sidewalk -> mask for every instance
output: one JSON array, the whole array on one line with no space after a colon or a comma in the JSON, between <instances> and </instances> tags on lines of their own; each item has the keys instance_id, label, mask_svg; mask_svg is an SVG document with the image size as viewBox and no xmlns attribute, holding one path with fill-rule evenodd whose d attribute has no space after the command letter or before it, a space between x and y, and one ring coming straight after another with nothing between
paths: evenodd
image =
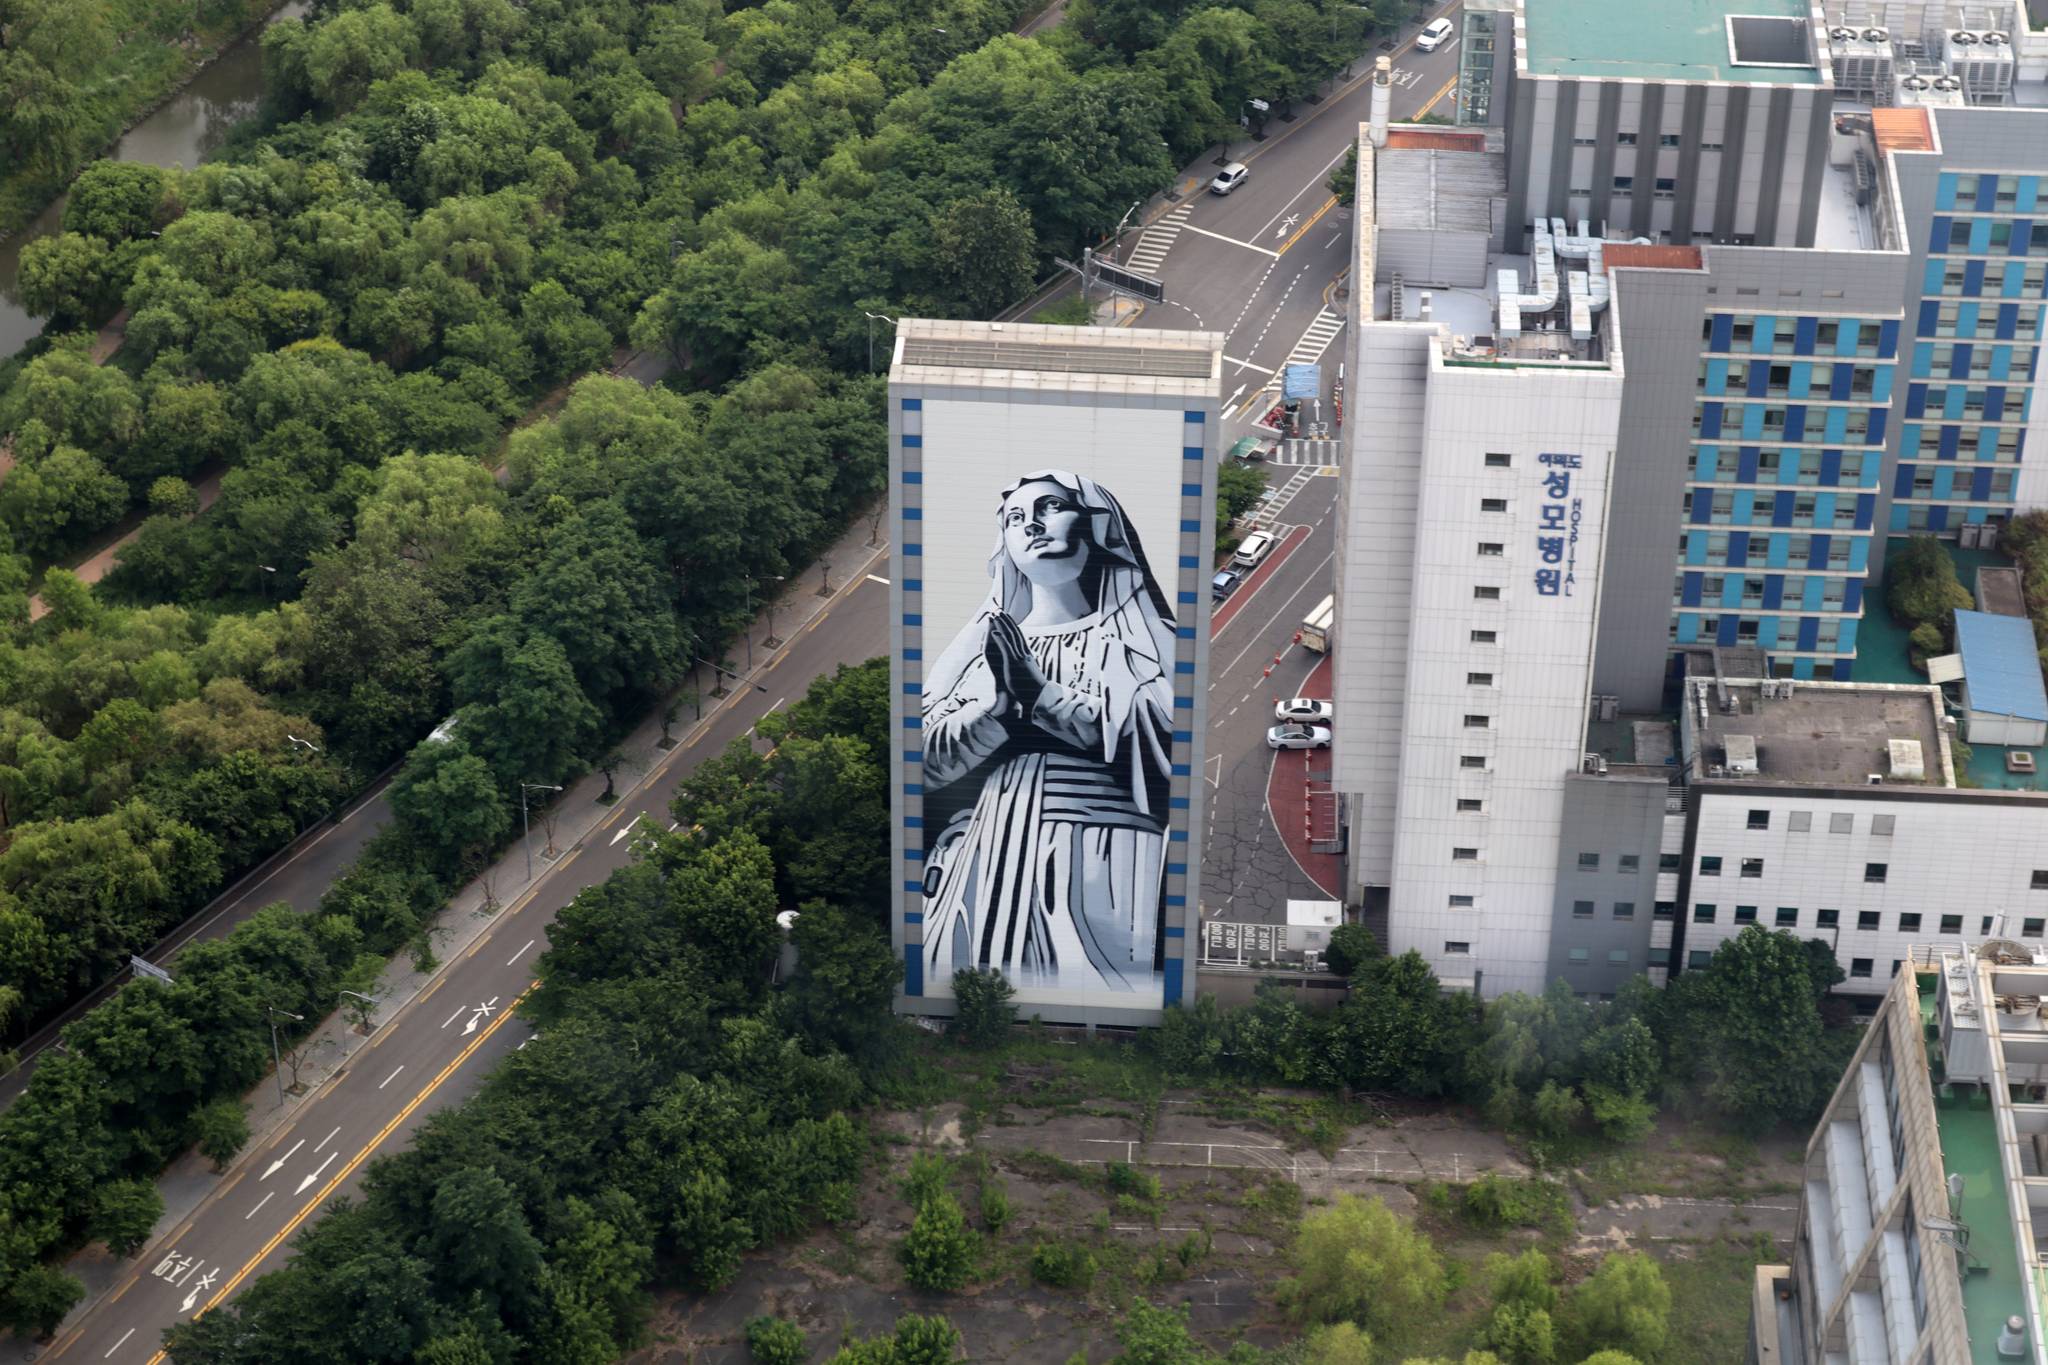
<instances>
[{"instance_id":1,"label":"sidewalk","mask_svg":"<svg viewBox=\"0 0 2048 1365\"><path fill-rule=\"evenodd\" d=\"M868 517L862 514L816 561L791 574L775 604L776 648L767 647L766 611L724 653L742 663L752 637L754 667L729 682L729 696L717 699L705 691L703 717L673 728L674 749L659 750L661 704L617 746L623 752L655 755L639 773L619 773L616 797L622 803L667 771L695 733L711 725L723 711L752 695L751 683L801 634L803 628L885 561L888 544L868 545ZM598 802L606 784L602 774L593 773L572 783L556 800L555 860L540 856L546 840L536 811L534 877L527 879L523 847L516 841L492 868L463 887L437 917L432 930L437 964L430 972L414 970L409 953L393 958L374 990L380 1002L370 1018L372 1033L418 997L482 935L496 913L484 911L484 881L492 880L501 906L512 904L551 875L560 860L617 808ZM345 1060L367 1042L337 1011L299 1044L301 1092L279 1103L276 1081L268 1075L243 1098L251 1139L227 1173L216 1174L206 1159L189 1150L174 1160L157 1180L166 1206L140 1257L193 1214L199 1204L342 1071ZM75 1255L65 1267L85 1284L88 1294L65 1320L67 1327L98 1305L124 1271L125 1263L96 1242ZM0 1339L0 1365L37 1360L41 1344L12 1338ZM819 595L818 563L831 564L832 595Z\"/></svg>"}]
</instances>

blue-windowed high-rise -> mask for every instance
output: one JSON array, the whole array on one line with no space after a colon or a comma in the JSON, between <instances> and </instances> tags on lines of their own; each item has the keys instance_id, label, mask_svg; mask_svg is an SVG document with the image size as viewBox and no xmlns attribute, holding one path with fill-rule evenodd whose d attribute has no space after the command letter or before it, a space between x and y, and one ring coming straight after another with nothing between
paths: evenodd
<instances>
[{"instance_id":1,"label":"blue-windowed high-rise","mask_svg":"<svg viewBox=\"0 0 2048 1365\"><path fill-rule=\"evenodd\" d=\"M1900 327L1895 319L1806 314L1713 311L1704 319L1669 643L1754 645L1766 650L1784 673L1797 678L1851 677L1892 403Z\"/></svg>"},{"instance_id":2,"label":"blue-windowed high-rise","mask_svg":"<svg viewBox=\"0 0 2048 1365\"><path fill-rule=\"evenodd\" d=\"M2014 512L2042 328L2044 283L2048 283L2048 208L2039 174L1968 173L1943 170L1937 176L1923 259L1917 264L1911 346L1888 528L1893 533L1953 534L1964 526L2001 521Z\"/></svg>"}]
</instances>

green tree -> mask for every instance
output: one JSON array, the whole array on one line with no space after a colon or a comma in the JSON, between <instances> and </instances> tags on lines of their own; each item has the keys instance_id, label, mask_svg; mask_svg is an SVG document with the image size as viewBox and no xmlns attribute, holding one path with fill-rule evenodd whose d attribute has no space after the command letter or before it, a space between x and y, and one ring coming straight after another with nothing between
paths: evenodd
<instances>
[{"instance_id":1,"label":"green tree","mask_svg":"<svg viewBox=\"0 0 2048 1365\"><path fill-rule=\"evenodd\" d=\"M1545 1309L1524 1303L1497 1304L1480 1335L1481 1342L1511 1365L1550 1365L1557 1359L1557 1335L1551 1314Z\"/></svg>"},{"instance_id":2,"label":"green tree","mask_svg":"<svg viewBox=\"0 0 2048 1365\"><path fill-rule=\"evenodd\" d=\"M947 1365L961 1358L961 1337L959 1331L942 1315L905 1314L897 1320L893 1335L893 1365Z\"/></svg>"},{"instance_id":3,"label":"green tree","mask_svg":"<svg viewBox=\"0 0 2048 1365\"><path fill-rule=\"evenodd\" d=\"M1790 934L1753 925L1718 947L1709 966L1680 974L1670 990L1665 1012L1666 1054L1711 1105L1747 1130L1759 1131L1779 1122L1802 1120L1816 1111L1839 1077L1842 1045L1829 1039L1818 1006L1825 987L1814 980L1814 961L1803 942Z\"/></svg>"},{"instance_id":4,"label":"green tree","mask_svg":"<svg viewBox=\"0 0 2048 1365\"><path fill-rule=\"evenodd\" d=\"M1330 935L1324 959L1331 971L1348 979L1363 965L1381 956L1381 949L1375 935L1362 925L1344 924L1333 930Z\"/></svg>"},{"instance_id":5,"label":"green tree","mask_svg":"<svg viewBox=\"0 0 2048 1365\"><path fill-rule=\"evenodd\" d=\"M1655 1260L1640 1252L1614 1252L1605 1257L1595 1272L1572 1291L1565 1303L1566 1337L1576 1351L1616 1350L1643 1360L1653 1360L1663 1351L1668 1335L1672 1295Z\"/></svg>"},{"instance_id":6,"label":"green tree","mask_svg":"<svg viewBox=\"0 0 2048 1365\"><path fill-rule=\"evenodd\" d=\"M1190 1333L1185 1309L1165 1309L1135 1301L1128 1309L1117 1329L1117 1337L1124 1349L1112 1359L1111 1365L1210 1365L1214 1358L1196 1343Z\"/></svg>"},{"instance_id":7,"label":"green tree","mask_svg":"<svg viewBox=\"0 0 2048 1365\"><path fill-rule=\"evenodd\" d=\"M105 1244L114 1255L124 1257L132 1255L146 1243L164 1209L163 1199L155 1184L146 1180L119 1180L102 1185L95 1194L89 1235Z\"/></svg>"},{"instance_id":8,"label":"green tree","mask_svg":"<svg viewBox=\"0 0 2048 1365\"><path fill-rule=\"evenodd\" d=\"M952 982L956 1010L949 1030L967 1046L984 1049L998 1045L1007 1037L1015 1020L1014 989L999 971L963 969L955 972Z\"/></svg>"},{"instance_id":9,"label":"green tree","mask_svg":"<svg viewBox=\"0 0 2048 1365\"><path fill-rule=\"evenodd\" d=\"M31 314L49 319L56 326L94 322L104 307L111 264L107 242L95 237L66 232L32 241L21 250L17 278L22 305Z\"/></svg>"},{"instance_id":10,"label":"green tree","mask_svg":"<svg viewBox=\"0 0 2048 1365\"><path fill-rule=\"evenodd\" d=\"M213 1165L216 1172L225 1171L247 1142L250 1135L246 1115L240 1102L232 1097L225 1097L199 1108L194 1117L195 1141L198 1149Z\"/></svg>"},{"instance_id":11,"label":"green tree","mask_svg":"<svg viewBox=\"0 0 2048 1365\"><path fill-rule=\"evenodd\" d=\"M1342 1081L1359 1089L1392 1090L1421 1097L1441 1093L1455 1081L1468 1047L1469 1005L1444 994L1426 963L1413 951L1398 957L1375 959L1353 977L1351 989L1336 1018L1331 1059Z\"/></svg>"},{"instance_id":12,"label":"green tree","mask_svg":"<svg viewBox=\"0 0 2048 1365\"><path fill-rule=\"evenodd\" d=\"M1373 1365L1372 1338L1354 1323L1341 1322L1317 1327L1308 1334L1303 1353L1304 1365Z\"/></svg>"},{"instance_id":13,"label":"green tree","mask_svg":"<svg viewBox=\"0 0 2048 1365\"><path fill-rule=\"evenodd\" d=\"M390 787L388 797L395 817L425 843L456 862L475 851L491 848L511 827L511 815L505 795L488 763L470 750L461 735L445 739L424 741L414 749Z\"/></svg>"},{"instance_id":14,"label":"green tree","mask_svg":"<svg viewBox=\"0 0 2048 1365\"><path fill-rule=\"evenodd\" d=\"M81 1282L58 1267L38 1262L18 1272L0 1300L0 1322L22 1336L45 1338L52 1334L86 1292Z\"/></svg>"},{"instance_id":15,"label":"green tree","mask_svg":"<svg viewBox=\"0 0 2048 1365\"><path fill-rule=\"evenodd\" d=\"M1037 263L1036 239L1030 215L1007 188L996 187L948 203L931 218L931 238L937 274L969 317L993 316L1029 292Z\"/></svg>"},{"instance_id":16,"label":"green tree","mask_svg":"<svg viewBox=\"0 0 2048 1365\"><path fill-rule=\"evenodd\" d=\"M1236 519L1255 507L1268 487L1266 471L1256 466L1227 461L1218 471L1217 514L1218 533L1225 531Z\"/></svg>"},{"instance_id":17,"label":"green tree","mask_svg":"<svg viewBox=\"0 0 2048 1365\"><path fill-rule=\"evenodd\" d=\"M963 1287L972 1276L975 1241L957 1201L949 1193L941 1193L926 1201L919 1209L900 1249L907 1280L917 1288L935 1291L951 1291Z\"/></svg>"},{"instance_id":18,"label":"green tree","mask_svg":"<svg viewBox=\"0 0 2048 1365\"><path fill-rule=\"evenodd\" d=\"M1952 629L1953 611L1972 608L1973 597L1960 581L1948 550L1934 536L1922 534L1908 538L1905 544L1888 552L1884 568L1886 602L1894 616L1912 627L1933 626L1944 642Z\"/></svg>"},{"instance_id":19,"label":"green tree","mask_svg":"<svg viewBox=\"0 0 2048 1365\"><path fill-rule=\"evenodd\" d=\"M772 1316L760 1316L748 1320L744 1328L750 1359L758 1365L801 1365L808 1357L808 1346L804 1332L798 1325L784 1318Z\"/></svg>"},{"instance_id":20,"label":"green tree","mask_svg":"<svg viewBox=\"0 0 2048 1365\"><path fill-rule=\"evenodd\" d=\"M1446 1292L1445 1268L1428 1237L1377 1199L1365 1200L1344 1194L1330 1208L1313 1211L1303 1219L1290 1252L1293 1274L1282 1283L1281 1297L1298 1320L1319 1323L1351 1319L1379 1335L1399 1336L1412 1329L1440 1306Z\"/></svg>"}]
</instances>

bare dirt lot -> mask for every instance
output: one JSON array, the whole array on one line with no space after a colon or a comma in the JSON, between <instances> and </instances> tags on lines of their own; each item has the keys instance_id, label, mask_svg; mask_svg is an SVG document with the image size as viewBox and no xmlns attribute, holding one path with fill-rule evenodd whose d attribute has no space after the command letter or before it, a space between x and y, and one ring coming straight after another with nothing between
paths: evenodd
<instances>
[{"instance_id":1,"label":"bare dirt lot","mask_svg":"<svg viewBox=\"0 0 2048 1365\"><path fill-rule=\"evenodd\" d=\"M1238 1340L1274 1347L1299 1335L1274 1303L1288 1245L1302 1208L1348 1193L1377 1197L1421 1222L1461 1274L1442 1321L1423 1339L1399 1344L1407 1354L1462 1352L1485 1304L1470 1275L1488 1252L1545 1246L1573 1279L1614 1248L1646 1249L1663 1261L1675 1295L1672 1365L1738 1359L1745 1328L1750 1265L1784 1254L1796 1213L1799 1143L1739 1144L1668 1123L1642 1145L1563 1173L1559 1218L1540 1228L1474 1229L1457 1215L1456 1187L1486 1174L1515 1179L1534 1174L1512 1142L1451 1106L1338 1106L1327 1098L1275 1092L1138 1091L1112 1077L1117 1098L1097 1099L1021 1061L963 1100L873 1116L876 1158L853 1219L751 1257L733 1285L711 1296L671 1296L661 1304L642 1362L744 1363L744 1322L772 1312L801 1324L819 1361L850 1338L886 1332L902 1312L943 1313L956 1324L972 1361L1060 1365L1080 1353L1097 1362L1117 1353L1114 1328L1131 1299L1188 1307L1194 1332L1219 1352ZM950 1187L981 1234L977 1280L958 1294L926 1294L906 1286L896 1253L913 1217L900 1185L913 1156L927 1151L953 1157ZM1087 1288L1054 1289L1033 1279L1030 1257L1042 1242L1083 1248L1097 1266ZM1158 1180L1156 1199L1110 1189L1110 1162ZM978 1212L984 1187L1000 1187L1009 1216L992 1232Z\"/></svg>"}]
</instances>

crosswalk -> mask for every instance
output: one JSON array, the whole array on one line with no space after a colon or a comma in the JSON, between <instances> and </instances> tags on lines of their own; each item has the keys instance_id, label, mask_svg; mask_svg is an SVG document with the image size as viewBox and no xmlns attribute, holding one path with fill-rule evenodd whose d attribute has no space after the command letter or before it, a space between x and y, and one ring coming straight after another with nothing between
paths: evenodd
<instances>
[{"instance_id":1,"label":"crosswalk","mask_svg":"<svg viewBox=\"0 0 2048 1365\"><path fill-rule=\"evenodd\" d=\"M1165 216L1146 228L1124 264L1129 268L1148 274L1156 274L1174 241L1180 235L1193 206L1192 201L1179 205Z\"/></svg>"},{"instance_id":2,"label":"crosswalk","mask_svg":"<svg viewBox=\"0 0 2048 1365\"><path fill-rule=\"evenodd\" d=\"M1250 519L1250 524L1253 530L1273 530L1278 518L1302 489L1315 475L1312 469L1302 469L1292 475L1287 483L1277 489L1269 489L1268 493Z\"/></svg>"},{"instance_id":3,"label":"crosswalk","mask_svg":"<svg viewBox=\"0 0 2048 1365\"><path fill-rule=\"evenodd\" d=\"M1343 443L1340 439L1310 438L1292 438L1281 441L1279 450L1266 461L1267 465L1287 467L1308 466L1319 467L1340 465Z\"/></svg>"},{"instance_id":4,"label":"crosswalk","mask_svg":"<svg viewBox=\"0 0 2048 1365\"><path fill-rule=\"evenodd\" d=\"M1345 317L1325 309L1320 311L1294 347L1284 364L1311 364L1319 360L1345 326Z\"/></svg>"}]
</instances>

